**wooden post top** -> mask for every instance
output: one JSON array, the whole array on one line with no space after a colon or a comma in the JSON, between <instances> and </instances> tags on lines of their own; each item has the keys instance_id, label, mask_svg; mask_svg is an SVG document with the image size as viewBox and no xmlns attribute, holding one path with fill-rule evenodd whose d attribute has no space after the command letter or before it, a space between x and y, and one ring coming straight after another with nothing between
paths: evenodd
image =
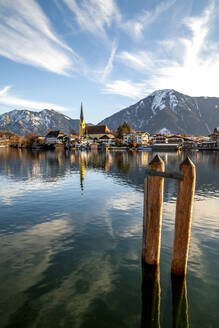
<instances>
[{"instance_id":1,"label":"wooden post top","mask_svg":"<svg viewBox=\"0 0 219 328\"><path fill-rule=\"evenodd\" d=\"M163 163L163 162L162 158L158 155L156 155L149 164L150 165L154 163Z\"/></svg>"},{"instance_id":2,"label":"wooden post top","mask_svg":"<svg viewBox=\"0 0 219 328\"><path fill-rule=\"evenodd\" d=\"M180 169L180 173L184 175L184 179L195 179L196 175L196 172L195 165L189 157L187 156L180 165L179 167ZM193 189L195 187L194 185Z\"/></svg>"},{"instance_id":3,"label":"wooden post top","mask_svg":"<svg viewBox=\"0 0 219 328\"><path fill-rule=\"evenodd\" d=\"M164 168L164 162L159 155L156 155L149 164L151 169L155 169L155 170L160 168Z\"/></svg>"},{"instance_id":4,"label":"wooden post top","mask_svg":"<svg viewBox=\"0 0 219 328\"><path fill-rule=\"evenodd\" d=\"M195 168L195 166L191 159L187 156L180 165L180 169L182 166L190 166L194 168Z\"/></svg>"}]
</instances>

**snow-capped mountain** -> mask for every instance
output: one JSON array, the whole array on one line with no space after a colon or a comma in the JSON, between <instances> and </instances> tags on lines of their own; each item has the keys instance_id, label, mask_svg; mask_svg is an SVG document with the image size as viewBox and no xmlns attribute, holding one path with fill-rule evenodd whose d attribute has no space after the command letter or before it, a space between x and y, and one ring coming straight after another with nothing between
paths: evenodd
<instances>
[{"instance_id":1,"label":"snow-capped mountain","mask_svg":"<svg viewBox=\"0 0 219 328\"><path fill-rule=\"evenodd\" d=\"M29 133L35 133L42 136L46 134L50 130L60 130L65 133L69 133L73 131L78 131L79 120L70 118L60 113L53 110L44 109L43 111L37 112L26 110L14 110L0 115L0 129L10 131L15 133L19 135L25 135Z\"/></svg>"},{"instance_id":2,"label":"snow-capped mountain","mask_svg":"<svg viewBox=\"0 0 219 328\"><path fill-rule=\"evenodd\" d=\"M147 131L150 133L161 132L181 133L199 135L208 135L215 127L219 125L219 98L211 97L191 97L183 94L171 89L157 90L135 104L116 113L100 122L99 125L107 124L109 128L116 129L125 121L134 129L138 131Z\"/></svg>"}]
</instances>

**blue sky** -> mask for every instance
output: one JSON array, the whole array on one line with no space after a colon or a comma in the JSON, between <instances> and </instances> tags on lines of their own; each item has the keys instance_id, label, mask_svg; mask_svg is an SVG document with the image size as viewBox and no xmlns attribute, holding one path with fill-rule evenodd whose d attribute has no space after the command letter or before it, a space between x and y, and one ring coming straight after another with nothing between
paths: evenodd
<instances>
[{"instance_id":1,"label":"blue sky","mask_svg":"<svg viewBox=\"0 0 219 328\"><path fill-rule=\"evenodd\" d=\"M135 103L157 89L173 89L192 96L219 96L219 38L217 33L219 26L219 0L212 1L204 0L134 0L0 0L0 114L13 109L27 109L39 111L45 108L57 110L73 118L80 118L80 102L83 101L86 122L96 123L127 106Z\"/></svg>"}]
</instances>

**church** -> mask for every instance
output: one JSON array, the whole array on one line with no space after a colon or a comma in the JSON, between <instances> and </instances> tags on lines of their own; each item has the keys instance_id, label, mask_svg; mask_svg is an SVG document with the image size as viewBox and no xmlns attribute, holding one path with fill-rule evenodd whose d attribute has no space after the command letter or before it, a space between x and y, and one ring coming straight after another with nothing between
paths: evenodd
<instances>
[{"instance_id":1,"label":"church","mask_svg":"<svg viewBox=\"0 0 219 328\"><path fill-rule=\"evenodd\" d=\"M81 108L79 126L79 138L87 138L95 140L103 141L113 139L115 139L115 137L107 126L108 125L95 125L87 126L85 125L83 109L83 105L81 102Z\"/></svg>"}]
</instances>

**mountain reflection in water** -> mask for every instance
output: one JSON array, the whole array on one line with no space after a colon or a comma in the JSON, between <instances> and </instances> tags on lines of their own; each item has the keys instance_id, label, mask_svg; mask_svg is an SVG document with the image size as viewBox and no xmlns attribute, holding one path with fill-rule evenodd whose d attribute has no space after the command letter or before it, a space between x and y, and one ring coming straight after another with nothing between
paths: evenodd
<instances>
[{"instance_id":1,"label":"mountain reflection in water","mask_svg":"<svg viewBox=\"0 0 219 328\"><path fill-rule=\"evenodd\" d=\"M150 271L141 268L141 248L143 197L143 183L145 176L145 170L156 153L138 152L92 152L36 151L9 149L2 149L0 151L0 237L0 305L1 327L164 327L217 327L219 319L218 309L219 303L219 265L217 259L219 247L219 204L218 200L219 184L219 152L195 152L189 154L197 168L197 178L188 268L187 281L177 281L171 278L170 271L175 213L176 181L165 180L161 256L160 270L151 275ZM187 154L181 153L158 153L163 158L167 170L178 170L179 165Z\"/></svg>"}]
</instances>

